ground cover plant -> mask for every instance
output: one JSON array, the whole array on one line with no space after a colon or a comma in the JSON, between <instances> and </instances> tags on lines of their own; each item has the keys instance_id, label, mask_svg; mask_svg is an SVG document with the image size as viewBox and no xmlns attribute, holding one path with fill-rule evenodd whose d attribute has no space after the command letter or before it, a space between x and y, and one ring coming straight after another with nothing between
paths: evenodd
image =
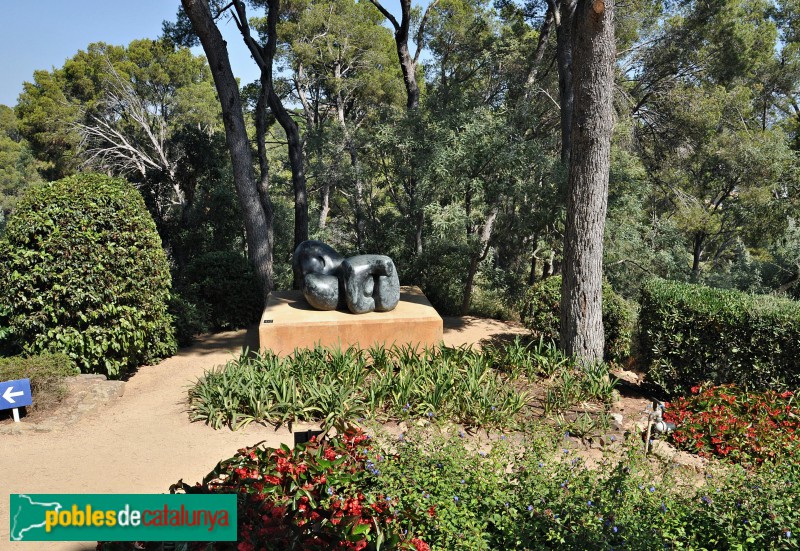
<instances>
[{"instance_id":1,"label":"ground cover plant","mask_svg":"<svg viewBox=\"0 0 800 551\"><path fill-rule=\"evenodd\" d=\"M623 454L609 457L598 467L588 468L562 434L547 426L535 426L520 439L498 438L487 445L470 438L462 432L411 431L398 437L382 436L370 440L360 432L349 432L344 438L298 445L294 450L255 447L241 450L233 458L221 462L202 482L194 486L177 483L171 491L200 492L235 491L239 496L239 543L189 543L187 549L217 550L288 549L530 550L541 549L798 549L797 528L800 521L800 470L794 461L751 471L735 465L711 467L699 487L678 466L649 461L633 438ZM126 549L123 544L107 545L103 549Z\"/></svg>"},{"instance_id":2,"label":"ground cover plant","mask_svg":"<svg viewBox=\"0 0 800 551\"><path fill-rule=\"evenodd\" d=\"M539 426L520 441L497 440L485 452L466 441L464 434L439 437L407 435L391 447L396 451L380 468L378 490L388 495L400 495L399 508L408 514L401 519L406 529L420 534L433 549L654 549L730 549L741 548L762 549L797 548L796 529L800 520L797 464L789 463L775 468L749 472L741 468L711 469L701 487L695 487L687 474L673 464L662 464L646 460L636 439L631 440L625 456L609 456L599 467L589 468L558 433Z\"/></svg>"},{"instance_id":3,"label":"ground cover plant","mask_svg":"<svg viewBox=\"0 0 800 551\"><path fill-rule=\"evenodd\" d=\"M676 424L676 430L670 434L671 441L681 448L704 457L714 456L727 457L735 461L749 465L784 459L793 459L800 446L800 409L795 402L795 394L789 391L747 391L732 385L693 387L691 397L680 397L666 405L664 419Z\"/></svg>"},{"instance_id":4,"label":"ground cover plant","mask_svg":"<svg viewBox=\"0 0 800 551\"><path fill-rule=\"evenodd\" d=\"M605 365L586 372L579 371L550 344L526 345L518 340L506 345L490 346L483 349L437 347L423 350L407 347L375 347L369 350L351 348L344 350L319 348L296 351L290 358L281 358L269 352L259 355L245 353L221 368L207 372L189 391L190 418L219 428L225 425L238 428L254 421L289 425L295 421L321 422L326 430L362 418L374 418L382 421L415 419L446 420L487 429L517 426L522 410L533 401L531 382L545 376L551 382L550 411L562 412L581 400L610 403L614 383L608 379ZM564 380L569 380L569 389L563 390Z\"/></svg>"}]
</instances>

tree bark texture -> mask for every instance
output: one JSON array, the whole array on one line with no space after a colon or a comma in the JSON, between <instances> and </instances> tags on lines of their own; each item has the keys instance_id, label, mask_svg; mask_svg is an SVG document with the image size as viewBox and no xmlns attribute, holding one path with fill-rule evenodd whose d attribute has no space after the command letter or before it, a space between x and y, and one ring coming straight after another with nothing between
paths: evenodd
<instances>
[{"instance_id":1,"label":"tree bark texture","mask_svg":"<svg viewBox=\"0 0 800 551\"><path fill-rule=\"evenodd\" d=\"M700 276L702 258L706 235L702 232L698 232L693 236L692 257L693 258L691 271L692 277L692 281L698 281Z\"/></svg>"},{"instance_id":2,"label":"tree bark texture","mask_svg":"<svg viewBox=\"0 0 800 551\"><path fill-rule=\"evenodd\" d=\"M563 351L584 361L601 360L603 356L604 334L602 320L602 268L604 228L607 207L611 136L613 128L613 94L615 51L614 28L614 0L579 0L574 17L573 33L573 78L575 105L572 122L572 145L568 186L561 310L561 344Z\"/></svg>"},{"instance_id":3,"label":"tree bark texture","mask_svg":"<svg viewBox=\"0 0 800 551\"><path fill-rule=\"evenodd\" d=\"M233 75L225 42L215 24L207 0L180 0L202 45L210 66L222 109L227 144L232 164L234 181L244 217L249 259L254 266L266 298L273 287L273 261L272 216L265 211L253 171L253 159L247 135L238 85Z\"/></svg>"}]
</instances>

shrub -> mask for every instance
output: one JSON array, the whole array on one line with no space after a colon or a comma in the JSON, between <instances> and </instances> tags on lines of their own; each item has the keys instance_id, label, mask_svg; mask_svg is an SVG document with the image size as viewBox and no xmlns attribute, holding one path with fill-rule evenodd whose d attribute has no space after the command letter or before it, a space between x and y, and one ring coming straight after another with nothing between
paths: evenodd
<instances>
[{"instance_id":1,"label":"shrub","mask_svg":"<svg viewBox=\"0 0 800 551\"><path fill-rule=\"evenodd\" d=\"M520 315L524 325L537 336L555 342L559 342L560 328L560 305L562 280L561 276L552 276L536 283L527 290L521 304ZM624 361L630 353L630 347L634 315L633 309L624 298L614 292L609 283L603 282L603 322L605 335L604 356L607 361Z\"/></svg>"},{"instance_id":2,"label":"shrub","mask_svg":"<svg viewBox=\"0 0 800 551\"><path fill-rule=\"evenodd\" d=\"M786 299L711 288L700 285L652 279L643 286L639 324L642 361L652 380L672 394L686 394L691 387L707 381L715 385L732 383L747 389L791 390L800 387L800 303Z\"/></svg>"},{"instance_id":3,"label":"shrub","mask_svg":"<svg viewBox=\"0 0 800 551\"><path fill-rule=\"evenodd\" d=\"M207 326L216 330L227 330L245 327L257 322L263 310L263 296L254 271L247 259L241 253L229 251L216 251L203 254L189 262L181 277L179 293L184 300L194 306L197 327Z\"/></svg>"},{"instance_id":4,"label":"shrub","mask_svg":"<svg viewBox=\"0 0 800 551\"><path fill-rule=\"evenodd\" d=\"M175 342L167 307L170 285L168 265L158 234L139 193L124 181L93 174L84 174L30 187L8 221L5 237L0 243L0 272L5 274L4 291L0 297L0 325L10 330L5 342L27 354L64 351L84 372L100 372L117 377L129 369L174 353Z\"/></svg>"},{"instance_id":5,"label":"shrub","mask_svg":"<svg viewBox=\"0 0 800 551\"><path fill-rule=\"evenodd\" d=\"M30 379L31 391L33 397L31 408L35 410L46 409L58 402L65 396L66 388L63 382L64 378L76 374L77 370L71 359L64 354L45 354L37 356L25 357L16 356L0 358L0 381L6 381L26 378Z\"/></svg>"},{"instance_id":6,"label":"shrub","mask_svg":"<svg viewBox=\"0 0 800 551\"><path fill-rule=\"evenodd\" d=\"M731 385L704 388L692 387L693 395L688 398L681 397L666 406L664 416L665 420L676 424L676 430L670 434L670 439L679 447L704 457L712 456L727 457L739 462L750 464L790 457L800 448L800 409L794 403L794 393L787 391L779 393L769 390L764 392L746 391Z\"/></svg>"},{"instance_id":7,"label":"shrub","mask_svg":"<svg viewBox=\"0 0 800 551\"><path fill-rule=\"evenodd\" d=\"M175 292L170 298L168 310L174 321L175 334L177 342L179 346L189 346L194 340L196 335L210 331L209 320L210 315L207 310L200 307L183 297L179 292Z\"/></svg>"},{"instance_id":8,"label":"shrub","mask_svg":"<svg viewBox=\"0 0 800 551\"><path fill-rule=\"evenodd\" d=\"M371 491L384 458L370 446L368 436L359 431L351 431L328 442L299 444L292 450L285 446L277 449L256 447L243 449L232 458L222 462L205 479L204 484L193 487L179 483L178 487L188 493L234 493L238 495L238 544L216 544L215 549L235 548L240 551L260 550L315 549L342 551L380 548L389 551L402 549L423 551L430 547L412 533L403 535L397 525L399 496L390 497Z\"/></svg>"}]
</instances>

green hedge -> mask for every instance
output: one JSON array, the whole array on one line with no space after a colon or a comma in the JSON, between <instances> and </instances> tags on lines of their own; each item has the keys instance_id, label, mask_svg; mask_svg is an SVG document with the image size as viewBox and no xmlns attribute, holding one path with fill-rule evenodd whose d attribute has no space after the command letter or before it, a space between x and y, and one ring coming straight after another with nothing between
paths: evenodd
<instances>
[{"instance_id":1,"label":"green hedge","mask_svg":"<svg viewBox=\"0 0 800 551\"><path fill-rule=\"evenodd\" d=\"M520 313L523 324L537 336L555 342L559 342L560 326L560 305L562 280L561 276L552 276L536 283L527 290L521 304ZM630 304L613 290L608 282L603 283L603 321L605 336L604 356L607 361L623 361L629 356L634 316L634 311Z\"/></svg>"},{"instance_id":2,"label":"green hedge","mask_svg":"<svg viewBox=\"0 0 800 551\"><path fill-rule=\"evenodd\" d=\"M700 285L653 279L643 285L640 316L640 353L652 380L671 393L684 393L691 387L704 382L719 384L733 383L749 389L795 389L800 387L800 303L787 299L711 288Z\"/></svg>"},{"instance_id":3,"label":"green hedge","mask_svg":"<svg viewBox=\"0 0 800 551\"><path fill-rule=\"evenodd\" d=\"M58 181L33 186L28 189L8 221L4 238L0 242L0 273L4 274L4 289L0 296L0 327L4 328L6 353L40 354L46 352L64 352L85 372L98 372L117 377L130 369L172 354L176 348L172 321L167 310L171 282L167 260L154 224L139 193L125 181L95 174L81 174Z\"/></svg>"}]
</instances>

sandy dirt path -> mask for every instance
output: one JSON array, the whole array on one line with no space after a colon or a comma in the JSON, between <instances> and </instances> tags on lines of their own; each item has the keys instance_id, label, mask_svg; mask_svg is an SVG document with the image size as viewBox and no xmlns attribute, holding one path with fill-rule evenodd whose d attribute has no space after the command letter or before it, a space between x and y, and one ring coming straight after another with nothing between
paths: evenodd
<instances>
[{"instance_id":1,"label":"sandy dirt path","mask_svg":"<svg viewBox=\"0 0 800 551\"><path fill-rule=\"evenodd\" d=\"M9 493L165 493L170 485L182 478L189 484L198 481L222 459L232 456L239 449L264 440L271 446L292 442L292 434L284 428L278 429L252 424L242 431L214 430L200 423L190 423L186 411L186 393L188 386L208 369L232 359L246 344L253 348L255 330L209 335L195 345L156 365L142 367L126 384L124 395L115 402L83 417L75 424L50 432L0 436L0 550L25 551L53 550L64 551L83 551L95 548L95 542L10 542ZM475 343L495 335L524 332L520 326L467 317L463 318L445 318L444 342L448 345Z\"/></svg>"}]
</instances>

